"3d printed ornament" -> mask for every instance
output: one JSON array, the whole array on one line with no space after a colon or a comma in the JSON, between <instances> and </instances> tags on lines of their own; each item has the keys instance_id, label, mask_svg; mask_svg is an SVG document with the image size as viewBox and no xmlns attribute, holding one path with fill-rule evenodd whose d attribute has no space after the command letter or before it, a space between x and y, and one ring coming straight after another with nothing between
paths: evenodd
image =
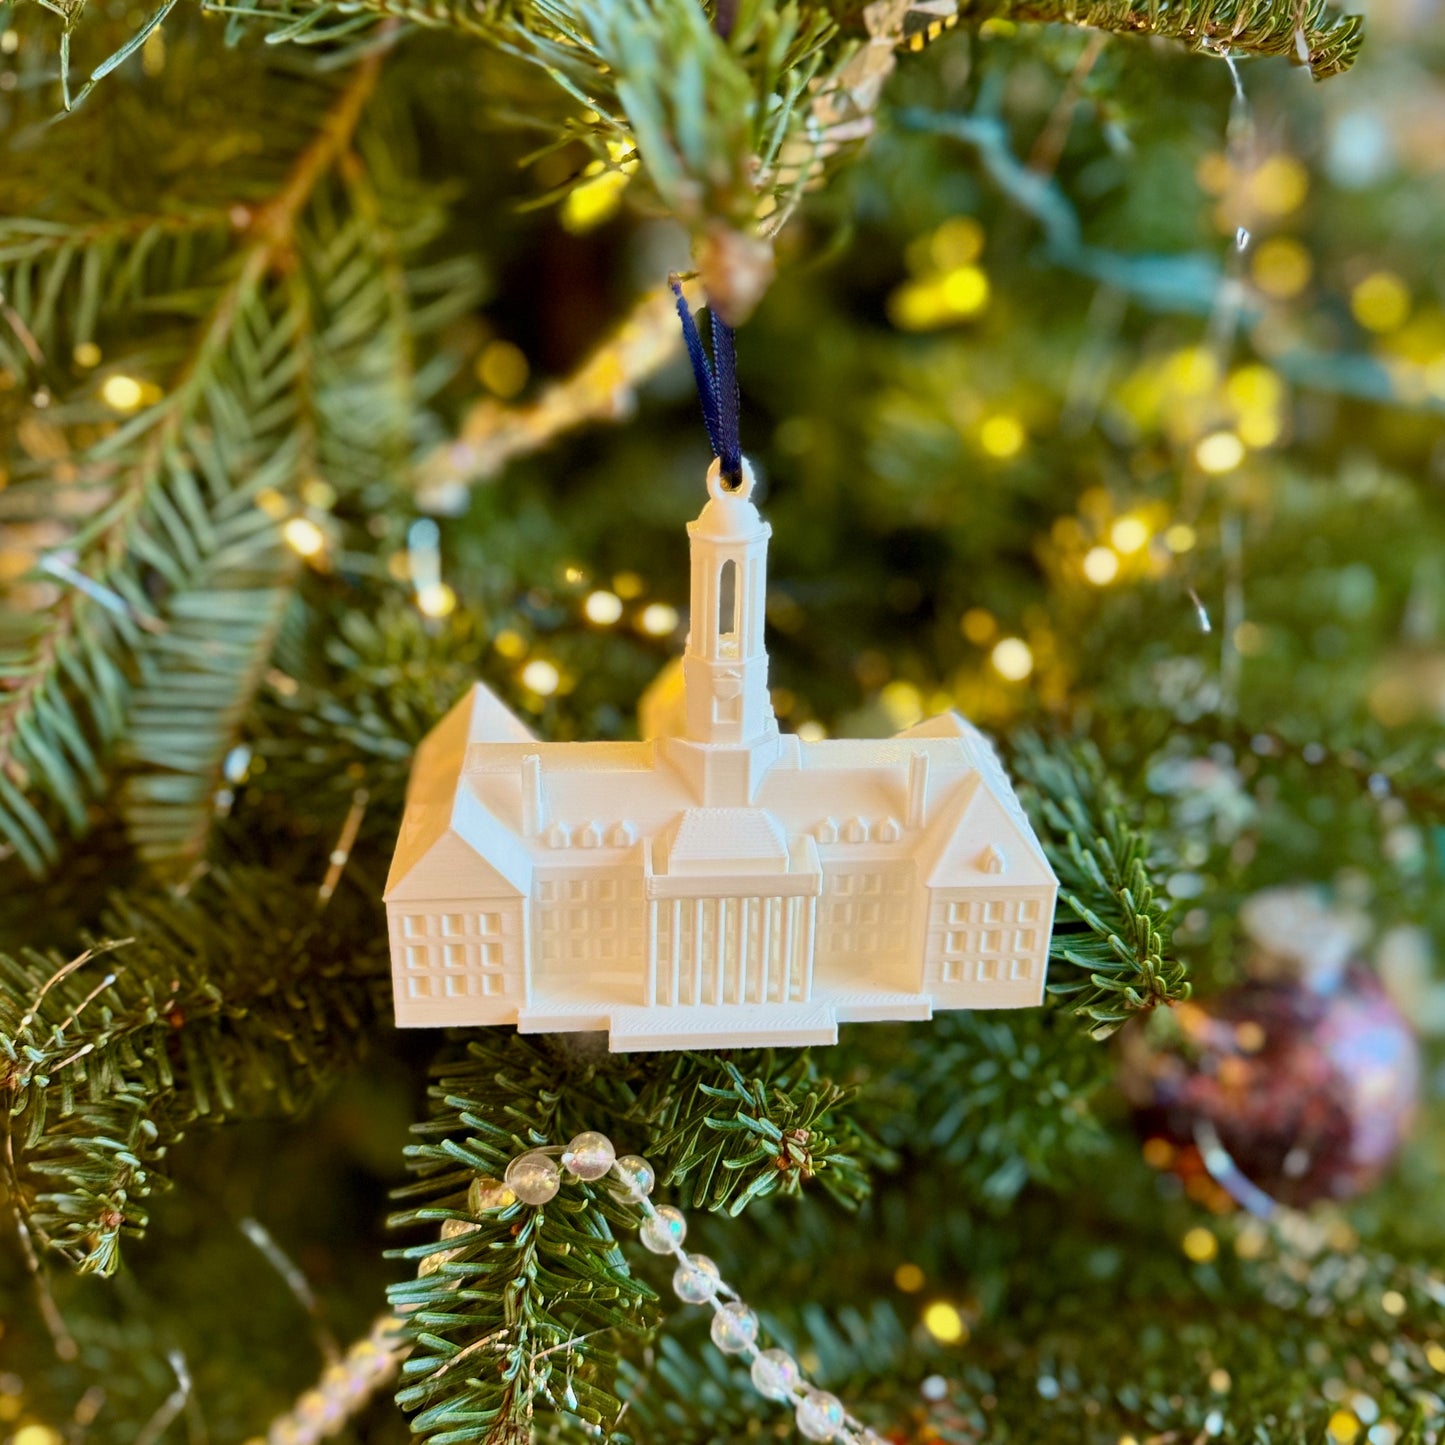
<instances>
[{"instance_id":1,"label":"3d printed ornament","mask_svg":"<svg viewBox=\"0 0 1445 1445\"><path fill-rule=\"evenodd\" d=\"M933 718L889 740L804 741L780 732L770 702L764 632L768 528L750 498L754 479L745 461L731 490L716 461L708 475L709 502L691 525L691 620L679 694L643 708L655 734L645 742L541 743L480 683L439 724L419 748L386 895L398 1024L408 1027L514 1023L524 1032L607 1029L612 1050L833 1043L838 1021L929 1018L934 1008L1026 1007L1041 1002L1057 883L990 744L955 712Z\"/></svg>"},{"instance_id":2,"label":"3d printed ornament","mask_svg":"<svg viewBox=\"0 0 1445 1445\"><path fill-rule=\"evenodd\" d=\"M1138 1108L1138 1124L1146 1136L1166 1140L1180 1152L1170 1165L1185 1177L1204 1169L1238 1202L1263 1215L1279 1204L1300 1207L1322 1198L1350 1198L1376 1184L1401 1147L1415 1112L1420 1074L1419 1047L1407 1022L1358 953L1360 939L1347 918L1304 889L1277 889L1258 894L1241 913L1255 947L1249 980L1206 1005L1184 1005L1174 1011L1184 1034L1178 1049L1152 1053L1137 1035L1127 1045L1123 1086Z\"/></svg>"}]
</instances>

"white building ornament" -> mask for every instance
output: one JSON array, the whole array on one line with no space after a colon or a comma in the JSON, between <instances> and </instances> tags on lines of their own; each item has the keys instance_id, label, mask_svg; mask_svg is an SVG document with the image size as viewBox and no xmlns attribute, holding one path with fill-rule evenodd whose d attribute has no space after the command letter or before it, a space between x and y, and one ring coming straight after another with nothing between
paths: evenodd
<instances>
[{"instance_id":1,"label":"white building ornament","mask_svg":"<svg viewBox=\"0 0 1445 1445\"><path fill-rule=\"evenodd\" d=\"M399 1026L515 1024L521 1031L606 1030L613 1050L833 1043L838 1022L930 1018L933 1009L1023 1007L1041 1002L1057 882L988 740L955 712L938 716L886 740L803 740L781 733L771 707L763 632L768 528L751 500L752 471L730 492L712 465L707 506L691 525L691 628L681 666L682 688L665 675L641 708L652 736L640 742L542 743L480 683L426 737L416 756L386 898Z\"/></svg>"}]
</instances>

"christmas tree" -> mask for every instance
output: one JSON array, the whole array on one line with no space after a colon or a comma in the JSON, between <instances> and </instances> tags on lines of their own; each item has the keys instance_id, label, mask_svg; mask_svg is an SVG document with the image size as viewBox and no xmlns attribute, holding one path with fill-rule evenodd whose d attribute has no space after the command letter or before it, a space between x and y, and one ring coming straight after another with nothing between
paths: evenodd
<instances>
[{"instance_id":1,"label":"christmas tree","mask_svg":"<svg viewBox=\"0 0 1445 1445\"><path fill-rule=\"evenodd\" d=\"M1445 1142L1431 1089L1397 1160L1414 1081L1407 1016L1428 1064L1445 1016L1430 945L1441 929L1445 412L1444 27L1434 6L1392 5L1362 25L1319 0L1062 5L1052 0L716 0L223 0L142 7L6 0L0 22L0 1056L5 1076L0 1427L15 1443L721 1441L788 1435L798 1401L754 1390L756 1348L782 1349L849 1417L797 1413L809 1439L1435 1442L1445 1427ZM416 747L478 679L547 741L636 738L638 699L684 647L690 520L711 460L669 281L736 335L742 437L772 529L767 615L772 710L801 739L887 736L952 708L992 734L1061 885L1043 1006L842 1026L835 1046L611 1053L596 1035L395 1029L384 891ZM579 1143L532 1204L513 1161L593 1131L648 1162L599 1178ZM667 1205L746 1303L718 1310L662 1256Z\"/></svg>"}]
</instances>

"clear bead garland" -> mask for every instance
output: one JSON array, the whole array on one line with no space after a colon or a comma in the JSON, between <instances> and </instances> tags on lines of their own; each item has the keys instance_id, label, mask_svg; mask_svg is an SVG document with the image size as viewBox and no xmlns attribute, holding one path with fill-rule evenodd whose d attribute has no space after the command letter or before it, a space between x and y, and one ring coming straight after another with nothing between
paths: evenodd
<instances>
[{"instance_id":1,"label":"clear bead garland","mask_svg":"<svg viewBox=\"0 0 1445 1445\"><path fill-rule=\"evenodd\" d=\"M650 1252L675 1258L674 1291L686 1303L712 1307L711 1337L718 1350L751 1359L751 1381L761 1396L791 1406L799 1432L807 1440L845 1445L884 1445L882 1437L851 1415L835 1395L812 1386L797 1363L785 1350L758 1346L759 1317L721 1277L718 1267L709 1257L684 1250L688 1222L682 1212L670 1205L654 1206L650 1198L656 1175L647 1161L633 1154L618 1158L607 1136L588 1130L564 1146L532 1150L510 1161L504 1183L521 1202L542 1206L558 1193L564 1173L580 1179L595 1180L607 1177L614 1195L636 1204L641 1211L640 1238Z\"/></svg>"}]
</instances>

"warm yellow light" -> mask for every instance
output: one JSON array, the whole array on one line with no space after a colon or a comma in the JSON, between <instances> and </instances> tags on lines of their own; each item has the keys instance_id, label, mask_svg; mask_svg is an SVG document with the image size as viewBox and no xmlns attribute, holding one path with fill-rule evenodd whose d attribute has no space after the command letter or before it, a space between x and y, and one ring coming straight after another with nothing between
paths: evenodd
<instances>
[{"instance_id":1,"label":"warm yellow light","mask_svg":"<svg viewBox=\"0 0 1445 1445\"><path fill-rule=\"evenodd\" d=\"M1032 673L1034 663L1033 654L1027 643L1018 637L1004 637L994 647L990 655L991 664L1002 677L1010 681L1022 681Z\"/></svg>"},{"instance_id":2,"label":"warm yellow light","mask_svg":"<svg viewBox=\"0 0 1445 1445\"><path fill-rule=\"evenodd\" d=\"M1254 253L1251 266L1254 281L1260 290L1274 299L1285 300L1298 295L1308 284L1312 275L1313 263L1308 251L1300 242L1290 237L1274 237L1262 241Z\"/></svg>"},{"instance_id":3,"label":"warm yellow light","mask_svg":"<svg viewBox=\"0 0 1445 1445\"><path fill-rule=\"evenodd\" d=\"M482 384L500 398L509 399L519 394L526 384L530 373L527 361L521 350L511 342L499 339L491 342L485 347L477 363L477 375Z\"/></svg>"},{"instance_id":4,"label":"warm yellow light","mask_svg":"<svg viewBox=\"0 0 1445 1445\"><path fill-rule=\"evenodd\" d=\"M929 256L938 271L947 271L966 266L977 260L983 249L985 234L980 222L969 216L956 216L942 223L934 232L929 242Z\"/></svg>"},{"instance_id":5,"label":"warm yellow light","mask_svg":"<svg viewBox=\"0 0 1445 1445\"><path fill-rule=\"evenodd\" d=\"M140 407L145 399L146 389L140 381L127 375L116 374L106 378L100 389L101 398L109 406L118 411L133 411Z\"/></svg>"},{"instance_id":6,"label":"warm yellow light","mask_svg":"<svg viewBox=\"0 0 1445 1445\"><path fill-rule=\"evenodd\" d=\"M976 266L960 266L939 275L906 282L891 294L888 304L889 316L900 329L918 331L939 328L976 315L986 307L989 297L989 285L986 275Z\"/></svg>"},{"instance_id":7,"label":"warm yellow light","mask_svg":"<svg viewBox=\"0 0 1445 1445\"><path fill-rule=\"evenodd\" d=\"M986 274L975 266L968 265L953 268L942 276L942 290L944 299L950 311L957 317L967 317L977 314L986 305L989 295L989 285Z\"/></svg>"},{"instance_id":8,"label":"warm yellow light","mask_svg":"<svg viewBox=\"0 0 1445 1445\"><path fill-rule=\"evenodd\" d=\"M255 494L254 501L257 508L274 520L279 521L286 517L290 509L290 504L280 492L273 488L264 488Z\"/></svg>"},{"instance_id":9,"label":"warm yellow light","mask_svg":"<svg viewBox=\"0 0 1445 1445\"><path fill-rule=\"evenodd\" d=\"M796 728L796 736L803 742L815 742L823 740L827 737L827 730L821 722L814 720L806 720Z\"/></svg>"},{"instance_id":10,"label":"warm yellow light","mask_svg":"<svg viewBox=\"0 0 1445 1445\"><path fill-rule=\"evenodd\" d=\"M1348 1409L1339 1408L1331 1416L1327 1425L1327 1433L1330 1440L1340 1445L1350 1445L1358 1436L1362 1427L1356 1415Z\"/></svg>"},{"instance_id":11,"label":"warm yellow light","mask_svg":"<svg viewBox=\"0 0 1445 1445\"><path fill-rule=\"evenodd\" d=\"M1171 390L1188 395L1204 395L1215 385L1218 375L1218 363L1213 353L1203 346L1181 348L1170 356L1164 364L1163 372L1165 383Z\"/></svg>"},{"instance_id":12,"label":"warm yellow light","mask_svg":"<svg viewBox=\"0 0 1445 1445\"><path fill-rule=\"evenodd\" d=\"M454 591L448 584L439 582L420 588L416 599L418 608L424 615L434 618L444 618L453 612L457 604L457 598Z\"/></svg>"},{"instance_id":13,"label":"warm yellow light","mask_svg":"<svg viewBox=\"0 0 1445 1445\"><path fill-rule=\"evenodd\" d=\"M916 1264L909 1262L904 1262L897 1267L893 1276L895 1286L904 1293L915 1293L923 1288L925 1281L924 1271Z\"/></svg>"},{"instance_id":14,"label":"warm yellow light","mask_svg":"<svg viewBox=\"0 0 1445 1445\"><path fill-rule=\"evenodd\" d=\"M1432 1342L1425 1347L1425 1357L1428 1364L1439 1373L1445 1374L1445 1346L1437 1342Z\"/></svg>"},{"instance_id":15,"label":"warm yellow light","mask_svg":"<svg viewBox=\"0 0 1445 1445\"><path fill-rule=\"evenodd\" d=\"M1383 333L1398 329L1408 319L1411 303L1410 293L1401 278L1391 272L1381 271L1366 277L1353 288L1351 295L1351 309L1357 321L1368 330Z\"/></svg>"},{"instance_id":16,"label":"warm yellow light","mask_svg":"<svg viewBox=\"0 0 1445 1445\"><path fill-rule=\"evenodd\" d=\"M952 1344L964 1341L969 1333L960 1312L948 1302L938 1301L928 1305L923 1312L923 1323L930 1334L941 1343Z\"/></svg>"},{"instance_id":17,"label":"warm yellow light","mask_svg":"<svg viewBox=\"0 0 1445 1445\"><path fill-rule=\"evenodd\" d=\"M1240 409L1270 409L1280 407L1285 399L1285 386L1279 375L1269 367L1261 364L1249 364L1235 369L1228 378L1225 389L1229 400Z\"/></svg>"},{"instance_id":18,"label":"warm yellow light","mask_svg":"<svg viewBox=\"0 0 1445 1445\"><path fill-rule=\"evenodd\" d=\"M901 730L913 726L922 719L924 711L922 693L913 683L896 679L884 686L879 696L880 703L895 729Z\"/></svg>"},{"instance_id":19,"label":"warm yellow light","mask_svg":"<svg viewBox=\"0 0 1445 1445\"><path fill-rule=\"evenodd\" d=\"M521 675L522 684L540 696L550 696L556 692L560 684L561 679L559 670L553 663L544 659L534 659L523 668Z\"/></svg>"},{"instance_id":20,"label":"warm yellow light","mask_svg":"<svg viewBox=\"0 0 1445 1445\"><path fill-rule=\"evenodd\" d=\"M1110 530L1110 540L1114 550L1123 555L1130 555L1141 550L1148 544L1151 534L1150 527L1143 519L1132 515L1119 518L1114 522Z\"/></svg>"},{"instance_id":21,"label":"warm yellow light","mask_svg":"<svg viewBox=\"0 0 1445 1445\"><path fill-rule=\"evenodd\" d=\"M1250 198L1258 211L1271 217L1284 217L1298 209L1307 197L1309 186L1309 176L1304 166L1292 156L1278 154L1265 159L1253 173L1249 181Z\"/></svg>"},{"instance_id":22,"label":"warm yellow light","mask_svg":"<svg viewBox=\"0 0 1445 1445\"><path fill-rule=\"evenodd\" d=\"M651 603L643 610L640 620L641 629L649 635L659 637L670 635L676 630L680 619L677 609L666 603Z\"/></svg>"},{"instance_id":23,"label":"warm yellow light","mask_svg":"<svg viewBox=\"0 0 1445 1445\"><path fill-rule=\"evenodd\" d=\"M1226 155L1221 152L1212 152L1200 158L1195 167L1195 179L1202 189L1213 195L1222 195L1230 185L1233 175L1233 169Z\"/></svg>"},{"instance_id":24,"label":"warm yellow light","mask_svg":"<svg viewBox=\"0 0 1445 1445\"><path fill-rule=\"evenodd\" d=\"M101 348L93 342L87 341L76 345L73 350L73 358L77 366L86 369L92 368L98 364L102 358Z\"/></svg>"},{"instance_id":25,"label":"warm yellow light","mask_svg":"<svg viewBox=\"0 0 1445 1445\"><path fill-rule=\"evenodd\" d=\"M1230 1390L1233 1381L1228 1371L1221 1367L1213 1370L1208 1377L1208 1382L1211 1390L1217 1393L1224 1393Z\"/></svg>"},{"instance_id":26,"label":"warm yellow light","mask_svg":"<svg viewBox=\"0 0 1445 1445\"><path fill-rule=\"evenodd\" d=\"M48 1426L36 1423L21 1426L12 1437L12 1445L62 1445L62 1437L59 1432Z\"/></svg>"},{"instance_id":27,"label":"warm yellow light","mask_svg":"<svg viewBox=\"0 0 1445 1445\"><path fill-rule=\"evenodd\" d=\"M1190 1260L1196 1263L1208 1263L1217 1257L1219 1245L1216 1236L1207 1228L1197 1225L1185 1234L1181 1243L1183 1251Z\"/></svg>"},{"instance_id":28,"label":"warm yellow light","mask_svg":"<svg viewBox=\"0 0 1445 1445\"><path fill-rule=\"evenodd\" d=\"M498 632L493 640L493 647L506 660L516 660L522 657L527 649L527 642L524 636L513 629L508 628Z\"/></svg>"},{"instance_id":29,"label":"warm yellow light","mask_svg":"<svg viewBox=\"0 0 1445 1445\"><path fill-rule=\"evenodd\" d=\"M629 571L617 573L613 580L613 589L619 596L625 600L635 599L641 595L645 587L644 580L639 574Z\"/></svg>"},{"instance_id":30,"label":"warm yellow light","mask_svg":"<svg viewBox=\"0 0 1445 1445\"><path fill-rule=\"evenodd\" d=\"M605 169L575 186L567 195L562 205L560 219L564 228L574 234L580 234L595 228L613 217L620 208L623 193L629 183L629 176L619 169Z\"/></svg>"},{"instance_id":31,"label":"warm yellow light","mask_svg":"<svg viewBox=\"0 0 1445 1445\"><path fill-rule=\"evenodd\" d=\"M292 517L284 524L283 533L286 543L299 555L306 558L315 557L324 550L326 543L325 535L316 523L305 517Z\"/></svg>"},{"instance_id":32,"label":"warm yellow light","mask_svg":"<svg viewBox=\"0 0 1445 1445\"><path fill-rule=\"evenodd\" d=\"M1389 1316L1398 1317L1406 1312L1407 1302L1403 1294L1396 1290L1388 1290L1381 1296L1381 1307Z\"/></svg>"},{"instance_id":33,"label":"warm yellow light","mask_svg":"<svg viewBox=\"0 0 1445 1445\"><path fill-rule=\"evenodd\" d=\"M982 449L990 456L1001 459L1014 457L1023 448L1026 438L1025 430L1019 420L1010 414L1000 413L987 418L980 427L979 440Z\"/></svg>"},{"instance_id":34,"label":"warm yellow light","mask_svg":"<svg viewBox=\"0 0 1445 1445\"><path fill-rule=\"evenodd\" d=\"M1087 580L1097 586L1106 586L1118 576L1120 563L1118 555L1109 547L1097 546L1087 552L1082 563L1082 571Z\"/></svg>"},{"instance_id":35,"label":"warm yellow light","mask_svg":"<svg viewBox=\"0 0 1445 1445\"><path fill-rule=\"evenodd\" d=\"M1236 423L1236 431L1241 441L1250 447L1259 448L1269 447L1279 440L1283 429L1283 424L1278 412L1264 409L1252 409L1241 414Z\"/></svg>"},{"instance_id":36,"label":"warm yellow light","mask_svg":"<svg viewBox=\"0 0 1445 1445\"><path fill-rule=\"evenodd\" d=\"M997 622L993 615L985 609L976 607L966 610L960 621L960 629L965 638L976 645L983 646L997 634Z\"/></svg>"},{"instance_id":37,"label":"warm yellow light","mask_svg":"<svg viewBox=\"0 0 1445 1445\"><path fill-rule=\"evenodd\" d=\"M1195 449L1195 459L1202 470L1213 475L1221 475L1237 468L1245 457L1245 448L1239 437L1231 431L1218 431L1201 438Z\"/></svg>"},{"instance_id":38,"label":"warm yellow light","mask_svg":"<svg viewBox=\"0 0 1445 1445\"><path fill-rule=\"evenodd\" d=\"M1165 544L1172 553L1181 554L1192 550L1197 542L1197 535L1194 528L1184 523L1177 523L1169 527L1164 534Z\"/></svg>"},{"instance_id":39,"label":"warm yellow light","mask_svg":"<svg viewBox=\"0 0 1445 1445\"><path fill-rule=\"evenodd\" d=\"M623 604L621 598L611 591L599 590L591 593L586 599L583 610L588 620L599 625L606 626L616 623L623 614Z\"/></svg>"}]
</instances>

